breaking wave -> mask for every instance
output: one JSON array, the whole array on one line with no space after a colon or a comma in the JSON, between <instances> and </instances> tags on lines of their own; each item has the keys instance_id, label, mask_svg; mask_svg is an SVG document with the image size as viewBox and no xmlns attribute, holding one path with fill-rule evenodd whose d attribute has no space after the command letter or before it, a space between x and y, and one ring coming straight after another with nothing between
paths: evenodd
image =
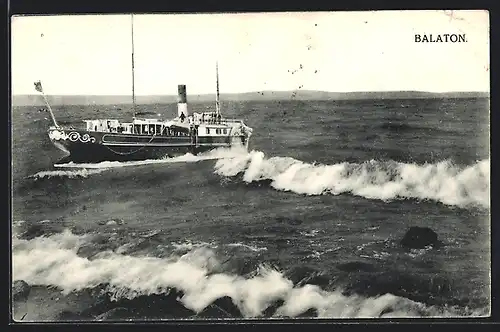
<instances>
[{"instance_id":1,"label":"breaking wave","mask_svg":"<svg viewBox=\"0 0 500 332\"><path fill-rule=\"evenodd\" d=\"M271 181L270 185L275 189L309 195L317 195L328 193L335 195L347 193L371 199L388 200L410 198L416 199L433 200L449 205L464 207L472 205L489 208L490 204L489 192L490 188L490 159L478 161L476 164L465 167L460 167L447 160L432 164L423 164L405 163L393 161L380 161L372 160L361 163L351 163L345 162L329 165L311 164L287 157L276 157L266 158L263 152L253 151L247 154L241 154L235 157L220 159L216 162L215 172L220 175L228 177L242 175L243 181L249 183L261 181Z\"/></svg>"},{"instance_id":2,"label":"breaking wave","mask_svg":"<svg viewBox=\"0 0 500 332\"><path fill-rule=\"evenodd\" d=\"M64 170L41 171L29 177L35 180L54 177L83 178L114 168L154 164L199 162L205 160L216 160L215 173L225 177L241 176L244 182L249 183L268 181L274 189L309 195L320 195L326 193L336 195L347 193L366 198L388 201L398 199L410 199L433 200L447 205L462 207L476 206L490 208L490 159L485 159L468 166L459 166L448 160L432 164L428 163L422 164L372 160L359 163L344 162L328 165L307 163L290 157L266 157L262 151L247 152L241 147L216 149L196 156L189 153L179 157L140 161L120 162L104 162L93 164L81 164L73 163L54 165L58 168L68 168Z\"/></svg>"},{"instance_id":3,"label":"breaking wave","mask_svg":"<svg viewBox=\"0 0 500 332\"><path fill-rule=\"evenodd\" d=\"M369 297L354 294L346 295L340 290L326 291L316 285L308 284L297 286L276 269L261 265L254 274L246 277L221 271L221 265L213 250L205 247L196 248L181 256L175 255L165 258L146 256L129 256L110 251L101 252L91 260L77 255L78 250L89 238L77 235L67 231L47 237L37 237L30 240L21 239L14 235L13 242L13 280L24 280L30 284L60 288L64 295L86 289L97 289L105 284L105 294L110 294L112 301L162 294L167 295L172 288L181 291L181 296L174 300L197 314L221 298L229 298L243 316L249 318L261 316L271 306L275 306L274 317L295 317L311 309L315 310L317 317L340 317L344 318L363 317L457 316L479 314L475 312L468 312L452 307L444 307L431 306L391 294Z\"/></svg>"}]
</instances>

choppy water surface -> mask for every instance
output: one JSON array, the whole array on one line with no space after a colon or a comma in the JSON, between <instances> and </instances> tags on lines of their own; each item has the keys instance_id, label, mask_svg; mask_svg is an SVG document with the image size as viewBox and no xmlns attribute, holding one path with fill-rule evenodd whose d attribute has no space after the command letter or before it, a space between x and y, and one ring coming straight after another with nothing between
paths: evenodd
<instances>
[{"instance_id":1,"label":"choppy water surface","mask_svg":"<svg viewBox=\"0 0 500 332\"><path fill-rule=\"evenodd\" d=\"M225 317L342 317L473 316L490 314L489 240L490 178L488 100L463 99L459 100L405 100L322 102L228 103L226 115L241 117L254 129L250 150L217 150L198 156L187 155L171 159L124 163L108 162L97 164L56 164L60 155L46 135L48 121L34 108L13 108L13 280L25 280L32 287L27 300L14 301L14 318L25 320L218 318ZM83 118L116 116L128 112L107 106L88 108L67 105L56 110L62 122L78 124ZM438 235L441 246L407 250L399 242L411 226L429 227ZM174 105L154 105L155 111L168 117L174 114ZM191 109L203 109L208 105L194 104Z\"/></svg>"}]
</instances>

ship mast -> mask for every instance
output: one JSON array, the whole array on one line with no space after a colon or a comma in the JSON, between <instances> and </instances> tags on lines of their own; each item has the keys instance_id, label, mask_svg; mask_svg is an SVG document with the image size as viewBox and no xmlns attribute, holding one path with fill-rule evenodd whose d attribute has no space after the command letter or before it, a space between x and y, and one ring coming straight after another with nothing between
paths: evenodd
<instances>
[{"instance_id":1,"label":"ship mast","mask_svg":"<svg viewBox=\"0 0 500 332\"><path fill-rule=\"evenodd\" d=\"M218 67L218 62L216 62L216 112L217 116L220 115L220 109L219 92L219 84Z\"/></svg>"},{"instance_id":2,"label":"ship mast","mask_svg":"<svg viewBox=\"0 0 500 332\"><path fill-rule=\"evenodd\" d=\"M132 92L133 112L135 118L136 110L136 106L135 89L135 85L134 58L134 31L133 18L133 14L131 14L131 55L132 75Z\"/></svg>"}]
</instances>

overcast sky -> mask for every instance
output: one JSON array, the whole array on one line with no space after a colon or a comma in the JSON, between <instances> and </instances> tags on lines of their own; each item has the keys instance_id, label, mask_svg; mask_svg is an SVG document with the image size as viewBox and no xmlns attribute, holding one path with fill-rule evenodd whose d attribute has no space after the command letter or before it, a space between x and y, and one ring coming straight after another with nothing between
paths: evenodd
<instances>
[{"instance_id":1,"label":"overcast sky","mask_svg":"<svg viewBox=\"0 0 500 332\"><path fill-rule=\"evenodd\" d=\"M333 12L287 13L134 15L135 67L136 95L160 94L173 95L177 94L177 84L186 84L188 94L211 93L215 92L215 60L219 61L220 88L222 93L273 90L292 90L299 89L341 92L360 91L415 90L436 92L455 91L489 91L489 20L487 11L388 11L384 12ZM71 16L37 16L12 18L12 90L14 94L33 94L33 81L41 79L46 94L72 94L131 95L131 15L75 15ZM466 33L468 43L414 43L414 34Z\"/></svg>"}]
</instances>

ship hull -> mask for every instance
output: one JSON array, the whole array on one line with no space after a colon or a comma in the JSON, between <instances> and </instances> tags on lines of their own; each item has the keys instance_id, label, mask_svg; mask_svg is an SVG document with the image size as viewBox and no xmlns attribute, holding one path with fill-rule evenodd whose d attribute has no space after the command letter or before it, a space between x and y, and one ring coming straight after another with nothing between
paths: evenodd
<instances>
[{"instance_id":1,"label":"ship hull","mask_svg":"<svg viewBox=\"0 0 500 332\"><path fill-rule=\"evenodd\" d=\"M115 133L91 132L83 130L71 130L50 128L49 133L49 138L55 146L67 155L62 159L65 163L70 161L78 163L94 163L106 161L133 161L153 159L159 159L167 157L173 157L190 153L194 155L222 147L230 147L237 144L245 146L246 140L245 136L203 137L181 136L165 136L122 134Z\"/></svg>"}]
</instances>

